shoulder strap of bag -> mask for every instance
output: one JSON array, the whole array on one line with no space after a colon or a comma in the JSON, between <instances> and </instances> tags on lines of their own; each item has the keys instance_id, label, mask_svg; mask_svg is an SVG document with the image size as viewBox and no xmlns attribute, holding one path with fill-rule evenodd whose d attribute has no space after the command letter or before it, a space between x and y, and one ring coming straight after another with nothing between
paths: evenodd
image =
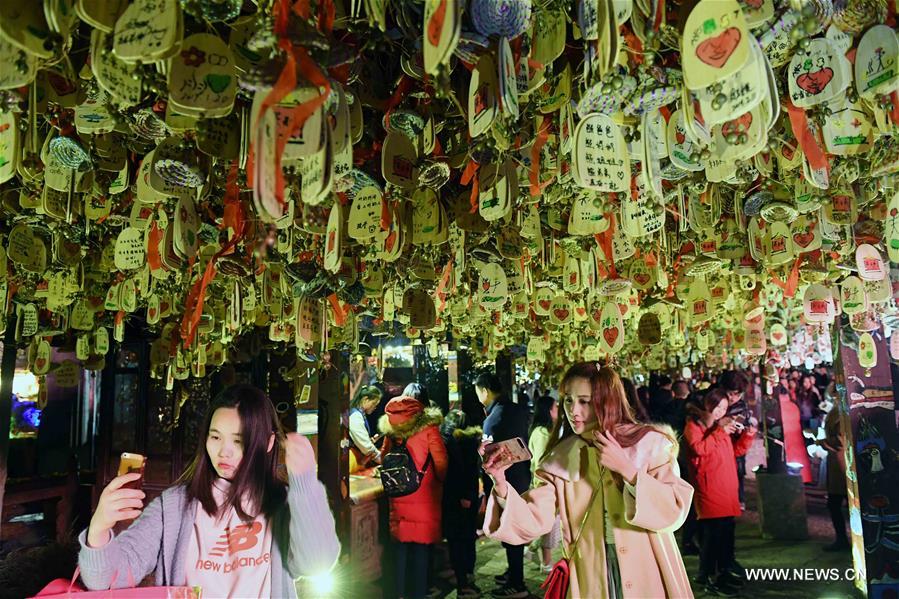
<instances>
[{"instance_id":1,"label":"shoulder strap of bag","mask_svg":"<svg viewBox=\"0 0 899 599\"><path fill-rule=\"evenodd\" d=\"M566 560L574 556L576 552L578 543L590 513L595 503L595 500L598 493L602 488L602 469L601 471L601 475L597 485L594 489L587 509L582 519L574 541L571 547L571 556L568 556L565 547L564 543L562 543L562 552Z\"/></svg>"}]
</instances>

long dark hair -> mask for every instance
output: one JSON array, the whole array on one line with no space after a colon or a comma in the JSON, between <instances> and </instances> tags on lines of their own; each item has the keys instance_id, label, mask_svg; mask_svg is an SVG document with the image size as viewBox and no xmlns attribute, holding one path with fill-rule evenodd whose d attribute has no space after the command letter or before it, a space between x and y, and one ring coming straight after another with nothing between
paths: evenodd
<instances>
[{"instance_id":1,"label":"long dark hair","mask_svg":"<svg viewBox=\"0 0 899 599\"><path fill-rule=\"evenodd\" d=\"M551 414L552 407L555 403L555 400L552 396L546 395L536 399L534 413L529 433L533 433L534 430L541 427L551 430L554 424Z\"/></svg>"},{"instance_id":2,"label":"long dark hair","mask_svg":"<svg viewBox=\"0 0 899 599\"><path fill-rule=\"evenodd\" d=\"M712 412L720 404L721 400L728 400L727 392L723 389L718 387L714 387L709 389L689 402L686 409L688 417L692 418L695 422L702 422L706 414Z\"/></svg>"},{"instance_id":3,"label":"long dark hair","mask_svg":"<svg viewBox=\"0 0 899 599\"><path fill-rule=\"evenodd\" d=\"M244 509L245 502L270 519L286 499L286 484L278 469L279 455L279 444L284 437L272 402L264 392L250 384L238 384L229 387L219 394L209 406L194 459L177 482L185 486L188 500L197 499L207 514L214 517L223 511L233 507L244 522L253 519L256 514L250 515ZM217 505L212 492L212 486L218 476L206 450L206 442L214 413L221 408L236 408L241 422L241 437L243 455L222 506ZM274 432L276 441L272 449L268 452L268 442Z\"/></svg>"},{"instance_id":4,"label":"long dark hair","mask_svg":"<svg viewBox=\"0 0 899 599\"><path fill-rule=\"evenodd\" d=\"M645 422L650 422L650 416L647 408L645 404L641 399L639 395L636 387L630 379L622 377L621 380L627 400L638 421Z\"/></svg>"},{"instance_id":5,"label":"long dark hair","mask_svg":"<svg viewBox=\"0 0 899 599\"><path fill-rule=\"evenodd\" d=\"M584 378L590 382L592 403L597 419L597 430L610 432L622 447L626 448L635 445L649 432L655 431L666 435L675 446L674 452L676 456L677 440L669 434L653 426L639 423L636 419L626 397L622 382L618 374L612 369L593 362L582 362L569 367L560 384L560 398L564 396L571 381L576 378ZM568 421L567 415L561 413L550 435L550 440L546 449L546 456L564 439L575 434ZM619 488L623 488L623 480L619 474L613 472L612 476Z\"/></svg>"}]
</instances>

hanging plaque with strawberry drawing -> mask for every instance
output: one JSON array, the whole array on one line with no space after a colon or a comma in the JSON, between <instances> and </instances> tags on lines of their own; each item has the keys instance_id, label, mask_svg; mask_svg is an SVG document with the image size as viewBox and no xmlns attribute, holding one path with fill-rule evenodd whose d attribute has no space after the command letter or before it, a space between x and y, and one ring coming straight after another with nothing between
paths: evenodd
<instances>
[{"instance_id":1,"label":"hanging plaque with strawberry drawing","mask_svg":"<svg viewBox=\"0 0 899 599\"><path fill-rule=\"evenodd\" d=\"M507 278L505 273L500 265L493 263L486 263L480 267L480 275L478 285L478 303L486 310L496 310L501 308L506 302L508 297Z\"/></svg>"},{"instance_id":2,"label":"hanging plaque with strawberry drawing","mask_svg":"<svg viewBox=\"0 0 899 599\"><path fill-rule=\"evenodd\" d=\"M746 63L750 56L750 35L739 4L734 0L703 0L694 6L685 24L681 40L681 56L684 80L688 88L696 90L705 88L714 83L736 74Z\"/></svg>"},{"instance_id":3,"label":"hanging plaque with strawberry drawing","mask_svg":"<svg viewBox=\"0 0 899 599\"><path fill-rule=\"evenodd\" d=\"M796 254L808 253L820 249L822 244L821 229L817 218L810 214L808 215L801 215L790 224L794 250Z\"/></svg>"},{"instance_id":4,"label":"hanging plaque with strawberry drawing","mask_svg":"<svg viewBox=\"0 0 899 599\"><path fill-rule=\"evenodd\" d=\"M859 336L858 343L858 350L857 354L859 366L869 371L877 366L877 348L873 338L870 332L864 332Z\"/></svg>"},{"instance_id":5,"label":"hanging plaque with strawberry drawing","mask_svg":"<svg viewBox=\"0 0 899 599\"><path fill-rule=\"evenodd\" d=\"M636 289L643 291L650 289L656 284L657 278L656 266L650 267L643 258L637 258L632 263L628 272L628 277Z\"/></svg>"},{"instance_id":6,"label":"hanging plaque with strawberry drawing","mask_svg":"<svg viewBox=\"0 0 899 599\"><path fill-rule=\"evenodd\" d=\"M571 321L573 312L571 303L564 293L558 293L550 305L550 322L555 325L559 326L567 324Z\"/></svg>"},{"instance_id":7,"label":"hanging plaque with strawberry drawing","mask_svg":"<svg viewBox=\"0 0 899 599\"><path fill-rule=\"evenodd\" d=\"M804 53L798 51L791 60L787 72L787 80L790 99L796 107L807 108L827 102L844 92L849 83L850 73L850 63L826 38L811 39Z\"/></svg>"},{"instance_id":8,"label":"hanging plaque with strawberry drawing","mask_svg":"<svg viewBox=\"0 0 899 599\"><path fill-rule=\"evenodd\" d=\"M617 353L622 347L624 342L624 330L623 321L620 310L616 301L612 300L605 303L600 314L599 325L600 338L599 343L600 348L604 353L611 354Z\"/></svg>"}]
</instances>

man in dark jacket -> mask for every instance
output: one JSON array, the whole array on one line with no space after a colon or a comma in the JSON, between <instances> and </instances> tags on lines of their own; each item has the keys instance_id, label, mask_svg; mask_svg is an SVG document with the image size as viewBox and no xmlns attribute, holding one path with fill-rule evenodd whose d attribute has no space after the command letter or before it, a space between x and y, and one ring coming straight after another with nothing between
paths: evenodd
<instances>
[{"instance_id":1,"label":"man in dark jacket","mask_svg":"<svg viewBox=\"0 0 899 599\"><path fill-rule=\"evenodd\" d=\"M485 406L487 415L483 425L484 438L494 443L521 437L526 443L528 435L528 413L527 406L514 403L504 394L500 380L492 373L483 373L475 380L475 390L481 403ZM511 545L503 543L507 553L508 569L507 574L495 578L502 586L492 593L494 597L511 599L527 597L529 594L524 584L524 545ZM506 481L521 495L528 490L531 480L530 460L513 464L506 472ZM484 475L485 492L488 496L492 489L492 480Z\"/></svg>"}]
</instances>

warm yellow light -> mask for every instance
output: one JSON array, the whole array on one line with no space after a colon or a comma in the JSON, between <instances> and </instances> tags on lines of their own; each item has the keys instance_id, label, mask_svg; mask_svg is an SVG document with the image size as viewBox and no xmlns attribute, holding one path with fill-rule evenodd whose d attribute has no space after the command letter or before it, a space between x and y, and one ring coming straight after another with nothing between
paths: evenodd
<instances>
[{"instance_id":1,"label":"warm yellow light","mask_svg":"<svg viewBox=\"0 0 899 599\"><path fill-rule=\"evenodd\" d=\"M20 400L34 398L39 394L39 383L37 377L29 371L23 370L17 370L14 375L12 391Z\"/></svg>"}]
</instances>

